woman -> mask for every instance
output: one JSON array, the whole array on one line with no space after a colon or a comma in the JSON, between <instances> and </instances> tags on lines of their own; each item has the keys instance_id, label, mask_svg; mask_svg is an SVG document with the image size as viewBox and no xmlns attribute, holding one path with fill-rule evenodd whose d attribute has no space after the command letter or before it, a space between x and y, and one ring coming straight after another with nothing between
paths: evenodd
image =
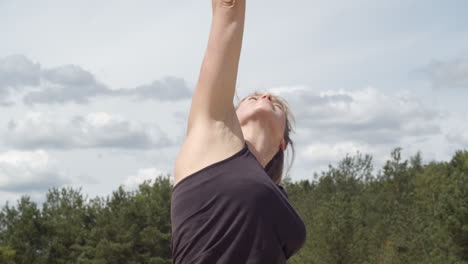
<instances>
[{"instance_id":1,"label":"woman","mask_svg":"<svg viewBox=\"0 0 468 264\"><path fill-rule=\"evenodd\" d=\"M238 67L242 42L245 16L245 0L212 0L213 17L208 45L202 65L198 82L193 96L187 128L186 138L175 162L174 175L174 185L171 206L172 236L171 246L174 264L185 263L252 263L283 263L301 248L305 240L306 232L303 222L289 202L285 194L279 186L283 165L283 153L291 142L289 138L290 124L290 113L286 103L279 98L266 93L258 92L242 100L236 108L233 104Z\"/></svg>"}]
</instances>

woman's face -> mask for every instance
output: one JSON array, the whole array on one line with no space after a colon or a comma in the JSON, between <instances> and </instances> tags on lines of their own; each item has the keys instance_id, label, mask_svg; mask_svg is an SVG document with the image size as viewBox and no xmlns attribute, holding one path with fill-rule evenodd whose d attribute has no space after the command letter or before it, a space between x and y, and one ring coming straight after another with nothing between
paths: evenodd
<instances>
[{"instance_id":1,"label":"woman's face","mask_svg":"<svg viewBox=\"0 0 468 264\"><path fill-rule=\"evenodd\" d=\"M274 99L270 94L264 93L266 94L248 96L238 107L236 111L241 127L248 123L250 121L258 121L259 118L265 125L269 127L273 137L274 137L274 140L279 142L283 139L286 123L286 116L283 110L282 104Z\"/></svg>"}]
</instances>

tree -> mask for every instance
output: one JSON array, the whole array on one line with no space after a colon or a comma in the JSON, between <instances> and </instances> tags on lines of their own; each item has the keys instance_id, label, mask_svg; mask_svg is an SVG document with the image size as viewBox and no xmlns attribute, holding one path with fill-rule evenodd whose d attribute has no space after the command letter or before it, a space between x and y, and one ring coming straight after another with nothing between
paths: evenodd
<instances>
[{"instance_id":1,"label":"tree","mask_svg":"<svg viewBox=\"0 0 468 264\"><path fill-rule=\"evenodd\" d=\"M442 198L447 219L447 225L454 243L456 246L453 252L462 260L468 262L468 151L457 151L455 155L449 163L449 174L448 176L451 184L448 187Z\"/></svg>"},{"instance_id":2,"label":"tree","mask_svg":"<svg viewBox=\"0 0 468 264\"><path fill-rule=\"evenodd\" d=\"M72 188L52 188L47 194L47 198L43 205L42 212L42 217L45 229L46 242L44 243L43 254L48 263L67 263L77 259L86 243L89 235L90 229L94 226L95 220L95 216L88 214L85 198L81 195L81 190L75 190Z\"/></svg>"},{"instance_id":3,"label":"tree","mask_svg":"<svg viewBox=\"0 0 468 264\"><path fill-rule=\"evenodd\" d=\"M14 258L16 254L16 251L8 247L0 247L0 263L7 264L14 264Z\"/></svg>"},{"instance_id":4,"label":"tree","mask_svg":"<svg viewBox=\"0 0 468 264\"><path fill-rule=\"evenodd\" d=\"M44 232L45 230L40 211L37 207L37 204L31 201L29 197L23 196L18 202L17 207L10 207L8 204L3 208L0 226L1 226L0 230L2 230L1 239L3 246L8 246L9 250L5 253L9 253L9 258L13 258L14 262L19 264L46 263L42 257L44 241ZM12 254L12 250L14 250L16 254Z\"/></svg>"}]
</instances>

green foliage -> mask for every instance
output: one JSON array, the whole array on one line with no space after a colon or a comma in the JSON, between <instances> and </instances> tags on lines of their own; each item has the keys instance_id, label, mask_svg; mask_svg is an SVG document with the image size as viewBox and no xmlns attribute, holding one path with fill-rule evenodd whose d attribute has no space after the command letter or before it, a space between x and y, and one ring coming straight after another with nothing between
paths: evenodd
<instances>
[{"instance_id":1,"label":"green foliage","mask_svg":"<svg viewBox=\"0 0 468 264\"><path fill-rule=\"evenodd\" d=\"M0 263L7 264L14 264L14 258L16 254L16 251L8 247L0 247Z\"/></svg>"},{"instance_id":2,"label":"green foliage","mask_svg":"<svg viewBox=\"0 0 468 264\"><path fill-rule=\"evenodd\" d=\"M294 183L288 175L282 182L294 207L305 222L307 230L307 239L304 246L288 263L328 263L332 264L363 263L445 263L468 264L468 151L458 151L449 162L438 162L422 163L422 156L419 152L408 160L402 160L400 147L391 152L390 158L379 172L374 173L371 156L358 153L353 156L347 156L334 167L330 165L327 171L312 175L314 180L302 180ZM65 188L49 190L45 201L41 208L27 197L22 197L14 207L6 203L0 212L0 263L26 263L30 264L47 263L99 264L114 263L134 263L163 264L171 263L170 238L171 233L170 216L170 205L172 186L169 175L140 185L137 190L128 191L120 187L109 196L90 199L83 197L80 189Z\"/></svg>"},{"instance_id":3,"label":"green foliage","mask_svg":"<svg viewBox=\"0 0 468 264\"><path fill-rule=\"evenodd\" d=\"M121 187L106 198L97 198L90 200L82 196L81 191L70 188L52 189L47 193L47 198L42 206L42 210L38 209L36 204L27 197L22 197L15 208L5 204L0 214L0 263L56 264L63 263L92 264L117 263L137 263L166 264L171 263L170 238L171 229L170 222L170 202L172 187L169 177L159 176L153 183L147 182L140 185L137 191L126 191Z\"/></svg>"},{"instance_id":4,"label":"green foliage","mask_svg":"<svg viewBox=\"0 0 468 264\"><path fill-rule=\"evenodd\" d=\"M401 148L396 148L391 153L391 157L382 169L374 176L372 172L371 157L358 153L353 157L346 156L336 168L330 165L328 171L314 175L315 181L301 181L293 184L287 177L284 183L292 203L304 220L307 230L307 241L301 251L290 259L288 263L428 263L468 263L468 151L457 152L450 162L432 162L426 165L422 165L422 156L419 152L408 161L401 158Z\"/></svg>"},{"instance_id":5,"label":"green foliage","mask_svg":"<svg viewBox=\"0 0 468 264\"><path fill-rule=\"evenodd\" d=\"M449 170L448 178L454 184L447 186L447 190L441 198L442 202L443 210L448 219L447 220L447 226L456 247L454 251L461 259L468 262L468 151L462 152L461 151L456 153L456 154L448 165L448 172Z\"/></svg>"},{"instance_id":6,"label":"green foliage","mask_svg":"<svg viewBox=\"0 0 468 264\"><path fill-rule=\"evenodd\" d=\"M0 216L0 230L2 230L1 239L2 244L0 246L13 249L17 254L9 254L15 263L44 263L41 257L41 253L44 237L45 229L40 210L37 207L36 203L32 202L29 197L21 197L17 204L17 207L10 207L8 204L4 207Z\"/></svg>"}]
</instances>

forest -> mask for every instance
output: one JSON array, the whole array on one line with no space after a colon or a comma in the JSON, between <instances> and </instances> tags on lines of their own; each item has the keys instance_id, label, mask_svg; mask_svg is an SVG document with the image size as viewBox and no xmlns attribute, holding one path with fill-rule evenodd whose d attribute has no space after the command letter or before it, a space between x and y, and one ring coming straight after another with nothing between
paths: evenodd
<instances>
[{"instance_id":1,"label":"forest","mask_svg":"<svg viewBox=\"0 0 468 264\"><path fill-rule=\"evenodd\" d=\"M383 167L376 171L373 166L371 155L359 153L348 155L335 165L329 165L326 171L311 173L310 180L292 181L290 176L285 177L282 183L288 194L289 199L306 224L307 238L304 246L288 263L326 264L377 263L468 263L468 151L456 151L450 161L432 161L423 165L420 151L406 160L402 159L401 148L395 148ZM87 198L81 189L65 188L52 188L47 192L45 202L39 205L25 195L14 204L3 204L0 210L0 263L35 264L75 263L84 264L134 264L138 263L159 264L171 263L170 241L171 237L170 206L172 184L170 175L161 175L154 180L145 182L132 192L120 187L107 197Z\"/></svg>"}]
</instances>

